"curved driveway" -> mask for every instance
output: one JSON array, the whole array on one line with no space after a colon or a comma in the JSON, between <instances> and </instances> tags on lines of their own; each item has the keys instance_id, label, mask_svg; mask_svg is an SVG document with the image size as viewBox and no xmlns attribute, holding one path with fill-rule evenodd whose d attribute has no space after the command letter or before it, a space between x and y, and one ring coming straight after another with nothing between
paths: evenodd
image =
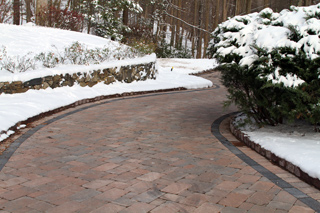
<instances>
[{"instance_id":1,"label":"curved driveway","mask_svg":"<svg viewBox=\"0 0 320 213\"><path fill-rule=\"evenodd\" d=\"M0 173L0 207L6 212L158 212L263 212L314 212L300 201L268 180L237 157L221 144L212 134L210 130L212 122L230 111L224 111L222 105L226 92L223 87L196 91L185 91L170 93L148 95L143 97L137 96L121 99L114 99L81 106L61 112L61 118L50 124L46 124L23 142L10 159ZM277 172L296 183L304 184L289 174L274 167ZM243 148L270 169L274 168L261 157ZM218 85L218 72L204 75ZM309 193L319 194L317 190L308 187ZM46 119L46 120L59 115L59 113ZM233 138L226 133L226 137Z\"/></svg>"}]
</instances>

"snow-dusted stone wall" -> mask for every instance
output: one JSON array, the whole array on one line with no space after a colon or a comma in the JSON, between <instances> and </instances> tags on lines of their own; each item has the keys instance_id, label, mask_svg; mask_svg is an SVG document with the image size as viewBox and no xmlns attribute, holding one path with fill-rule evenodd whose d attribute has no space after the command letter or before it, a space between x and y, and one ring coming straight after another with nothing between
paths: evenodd
<instances>
[{"instance_id":1,"label":"snow-dusted stone wall","mask_svg":"<svg viewBox=\"0 0 320 213\"><path fill-rule=\"evenodd\" d=\"M157 70L156 69L155 62L150 62L145 64L132 65L110 68L94 70L87 72L81 72L70 74L69 73L63 74L52 75L33 79L26 81L0 82L0 94L3 93L11 94L18 93L23 93L31 89L40 90L38 89L54 88L68 86L72 86L78 84L83 87L87 86L91 87L100 82L104 82L106 84L110 84L116 81L130 83L134 81L143 81L149 79L155 79Z\"/></svg>"}]
</instances>

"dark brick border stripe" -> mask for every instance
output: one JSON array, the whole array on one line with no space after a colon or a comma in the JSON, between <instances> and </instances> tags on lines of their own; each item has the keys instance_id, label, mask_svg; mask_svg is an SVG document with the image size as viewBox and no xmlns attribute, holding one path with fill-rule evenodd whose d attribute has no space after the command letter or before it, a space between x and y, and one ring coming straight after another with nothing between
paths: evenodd
<instances>
[{"instance_id":1,"label":"dark brick border stripe","mask_svg":"<svg viewBox=\"0 0 320 213\"><path fill-rule=\"evenodd\" d=\"M80 108L53 118L29 130L14 141L10 145L0 156L0 172L13 154L19 147L19 146L36 132L42 128L56 121L68 116L85 110L91 108L101 105L114 102L131 99L135 99L147 97L151 97L165 95L180 93L186 93L197 92L207 90L212 90L220 88L220 86L216 84L213 84L213 87L205 89L188 90L185 88L180 87L180 88L160 90L149 91L137 92L118 94L106 96L99 96L94 98L81 100L69 105L58 108L38 115L21 122L10 128L10 130L16 131L18 126L22 124L27 124L35 121L50 115L63 111L67 109L82 105L88 103L99 101L107 99L109 100L103 102ZM113 99L116 98L122 98L123 99ZM5 139L9 140L12 136L7 139Z\"/></svg>"},{"instance_id":2,"label":"dark brick border stripe","mask_svg":"<svg viewBox=\"0 0 320 213\"><path fill-rule=\"evenodd\" d=\"M320 189L320 181L318 178L314 178L305 172L301 170L301 168L282 158L278 156L272 152L262 147L258 144L253 141L245 134L239 129L234 126L232 122L230 122L230 129L232 133L237 139L241 141L245 144L250 148L275 164L293 174L305 182L317 188L318 189Z\"/></svg>"},{"instance_id":3,"label":"dark brick border stripe","mask_svg":"<svg viewBox=\"0 0 320 213\"><path fill-rule=\"evenodd\" d=\"M320 212L320 203L316 200L310 197L298 189L294 187L290 184L267 169L262 166L258 163L249 157L236 147L230 142L220 133L219 128L220 125L223 120L231 116L236 114L237 112L233 113L232 113L225 115L214 121L211 127L211 131L214 136L227 148L234 154L250 166L272 182L286 191L311 208L317 212Z\"/></svg>"}]
</instances>

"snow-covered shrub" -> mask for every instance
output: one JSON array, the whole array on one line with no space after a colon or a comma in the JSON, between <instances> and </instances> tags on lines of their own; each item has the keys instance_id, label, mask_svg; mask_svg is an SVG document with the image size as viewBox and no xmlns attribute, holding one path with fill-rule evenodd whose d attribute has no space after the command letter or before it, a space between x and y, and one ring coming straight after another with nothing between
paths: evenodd
<instances>
[{"instance_id":1,"label":"snow-covered shrub","mask_svg":"<svg viewBox=\"0 0 320 213\"><path fill-rule=\"evenodd\" d=\"M162 40L160 44L157 45L156 52L155 52L158 58L192 58L191 50L186 48L176 48L165 42L167 41L163 40Z\"/></svg>"},{"instance_id":2,"label":"snow-covered shrub","mask_svg":"<svg viewBox=\"0 0 320 213\"><path fill-rule=\"evenodd\" d=\"M53 68L60 64L71 64L80 65L99 64L106 61L115 60L121 60L138 57L138 56L142 56L146 55L133 48L123 45L117 48L112 51L107 47L90 49L85 45L78 42L74 42L69 46L64 48L64 51L59 51L58 48L52 45L56 51L42 52L36 55L31 52L26 55L22 56L8 56L7 52L5 47L0 48L0 70L5 70L14 73L24 72L30 69L36 69L39 64L47 68Z\"/></svg>"},{"instance_id":3,"label":"snow-covered shrub","mask_svg":"<svg viewBox=\"0 0 320 213\"><path fill-rule=\"evenodd\" d=\"M35 67L35 62L34 58L30 57L29 54L21 57L20 56L16 56L12 57L7 55L7 52L5 47L3 45L0 49L0 70L4 69L12 73L16 73L28 71L26 70L30 69L34 69Z\"/></svg>"},{"instance_id":4,"label":"snow-covered shrub","mask_svg":"<svg viewBox=\"0 0 320 213\"><path fill-rule=\"evenodd\" d=\"M36 60L42 62L44 67L50 68L54 67L58 64L72 64L81 65L98 64L105 61L109 60L113 58L118 60L122 60L126 58L133 58L140 54L135 50L126 46L122 46L118 48L111 52L107 47L91 49L87 48L85 45L78 42L73 42L69 47L65 47L64 52L59 52L57 48L55 52L40 53L36 56Z\"/></svg>"},{"instance_id":5,"label":"snow-covered shrub","mask_svg":"<svg viewBox=\"0 0 320 213\"><path fill-rule=\"evenodd\" d=\"M207 53L219 61L222 74L222 82L229 90L229 100L227 104L234 103L243 111L260 123L266 123L274 125L281 122L285 119L292 119L299 118L308 120L314 124L320 121L320 8L320 4L308 7L291 7L291 10L284 10L279 13L275 13L269 8L265 9L259 13L254 13L243 16L237 16L219 25L212 35L212 39Z\"/></svg>"}]
</instances>

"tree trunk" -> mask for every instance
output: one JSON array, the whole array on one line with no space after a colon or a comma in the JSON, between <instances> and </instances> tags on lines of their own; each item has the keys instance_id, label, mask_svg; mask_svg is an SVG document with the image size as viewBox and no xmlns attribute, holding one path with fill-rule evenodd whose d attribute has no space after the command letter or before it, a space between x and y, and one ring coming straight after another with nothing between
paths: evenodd
<instances>
[{"instance_id":1,"label":"tree trunk","mask_svg":"<svg viewBox=\"0 0 320 213\"><path fill-rule=\"evenodd\" d=\"M223 0L223 8L222 15L223 13L222 17L222 21L226 21L227 20L228 8L227 0Z\"/></svg>"},{"instance_id":2,"label":"tree trunk","mask_svg":"<svg viewBox=\"0 0 320 213\"><path fill-rule=\"evenodd\" d=\"M246 0L246 4L247 2L246 7L246 12L247 14L251 13L252 7L252 0Z\"/></svg>"},{"instance_id":3,"label":"tree trunk","mask_svg":"<svg viewBox=\"0 0 320 213\"><path fill-rule=\"evenodd\" d=\"M196 40L197 36L197 32L196 28L193 28L192 31L192 56L195 57L195 50L197 39ZM198 7L198 1L196 0L194 2L193 22L194 27L195 26L197 25L197 21Z\"/></svg>"},{"instance_id":4,"label":"tree trunk","mask_svg":"<svg viewBox=\"0 0 320 213\"><path fill-rule=\"evenodd\" d=\"M27 22L31 22L31 19L33 15L32 13L31 6L31 0L25 0L26 8L26 20Z\"/></svg>"},{"instance_id":5,"label":"tree trunk","mask_svg":"<svg viewBox=\"0 0 320 213\"><path fill-rule=\"evenodd\" d=\"M235 11L235 15L237 15L241 14L241 2L242 4L241 0L236 0L236 6Z\"/></svg>"},{"instance_id":6,"label":"tree trunk","mask_svg":"<svg viewBox=\"0 0 320 213\"><path fill-rule=\"evenodd\" d=\"M270 0L264 0L264 7L266 8L267 7L271 7L271 3Z\"/></svg>"},{"instance_id":7,"label":"tree trunk","mask_svg":"<svg viewBox=\"0 0 320 213\"><path fill-rule=\"evenodd\" d=\"M216 0L216 7L215 14L214 25L214 29L218 26L219 22L220 12L220 0Z\"/></svg>"},{"instance_id":8,"label":"tree trunk","mask_svg":"<svg viewBox=\"0 0 320 213\"><path fill-rule=\"evenodd\" d=\"M182 0L178 0L178 4L177 7L178 5L177 14L176 12L177 16L175 17L179 18L175 21L177 22L176 33L176 38L175 45L176 43L176 48L181 48L180 43L181 45L180 41L181 35L181 21L178 19L181 19L182 2Z\"/></svg>"},{"instance_id":9,"label":"tree trunk","mask_svg":"<svg viewBox=\"0 0 320 213\"><path fill-rule=\"evenodd\" d=\"M20 25L20 1L18 0L14 0L13 3L13 9L14 13L13 18L13 24L18 25Z\"/></svg>"},{"instance_id":10,"label":"tree trunk","mask_svg":"<svg viewBox=\"0 0 320 213\"><path fill-rule=\"evenodd\" d=\"M89 17L93 15L94 10L94 6L93 5L92 0L88 0L87 5L87 7L89 7L88 15ZM92 25L91 20L92 19L88 19L87 33L90 34L91 28L91 23Z\"/></svg>"},{"instance_id":11,"label":"tree trunk","mask_svg":"<svg viewBox=\"0 0 320 213\"><path fill-rule=\"evenodd\" d=\"M175 46L175 38L177 29L176 28L176 19L172 18L171 29L172 29L171 32L171 37L170 46L173 46L171 47ZM172 8L172 16L176 17L176 9ZM175 1L173 0L173 4L175 4Z\"/></svg>"},{"instance_id":12,"label":"tree trunk","mask_svg":"<svg viewBox=\"0 0 320 213\"><path fill-rule=\"evenodd\" d=\"M197 51L197 58L201 58L202 56L202 32L199 28L198 30ZM198 25L200 29L202 25L202 2L200 1L198 8L198 15L199 13L198 19L198 23L199 23Z\"/></svg>"},{"instance_id":13,"label":"tree trunk","mask_svg":"<svg viewBox=\"0 0 320 213\"><path fill-rule=\"evenodd\" d=\"M210 0L206 0L205 9L205 30L208 31L209 31L210 12ZM209 39L209 35L208 33L204 33L204 40L203 57L207 56L206 55L206 52L208 44ZM216 13L216 16L218 20L219 18L219 10L217 15ZM219 0L217 0L217 4L218 4L219 4ZM217 7L220 6L218 5L217 5Z\"/></svg>"},{"instance_id":14,"label":"tree trunk","mask_svg":"<svg viewBox=\"0 0 320 213\"><path fill-rule=\"evenodd\" d=\"M149 9L148 11L149 7L148 9L148 4L146 3L144 10L144 18L147 19L149 14Z\"/></svg>"},{"instance_id":15,"label":"tree trunk","mask_svg":"<svg viewBox=\"0 0 320 213\"><path fill-rule=\"evenodd\" d=\"M129 20L129 11L127 7L125 7L123 11L123 24L126 26L128 26Z\"/></svg>"}]
</instances>

